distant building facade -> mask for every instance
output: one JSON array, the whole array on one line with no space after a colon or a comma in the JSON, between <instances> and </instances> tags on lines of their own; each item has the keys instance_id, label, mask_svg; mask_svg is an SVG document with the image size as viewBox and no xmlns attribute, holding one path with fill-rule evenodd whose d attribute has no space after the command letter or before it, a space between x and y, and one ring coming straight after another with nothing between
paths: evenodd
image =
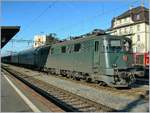
<instances>
[{"instance_id":1,"label":"distant building facade","mask_svg":"<svg viewBox=\"0 0 150 113\"><path fill-rule=\"evenodd\" d=\"M44 45L46 42L46 35L35 35L34 38L34 42L33 46L34 48Z\"/></svg>"},{"instance_id":2,"label":"distant building facade","mask_svg":"<svg viewBox=\"0 0 150 113\"><path fill-rule=\"evenodd\" d=\"M47 35L35 35L34 38L34 42L33 47L35 48L41 46L46 45L51 43L51 38Z\"/></svg>"},{"instance_id":3,"label":"distant building facade","mask_svg":"<svg viewBox=\"0 0 150 113\"><path fill-rule=\"evenodd\" d=\"M117 17L113 18L110 29L108 29L106 33L108 33L112 35L125 36L130 37L128 38L132 39L133 45L133 52L137 53L137 52L141 53L148 52L150 47L150 37L149 32L150 34L149 21L149 9L146 8L142 6L138 6L140 7L133 8L125 12Z\"/></svg>"},{"instance_id":4,"label":"distant building facade","mask_svg":"<svg viewBox=\"0 0 150 113\"><path fill-rule=\"evenodd\" d=\"M57 36L53 33L48 34L50 35L35 35L34 38L34 42L33 47L35 48L41 46L50 44L55 43L59 41L56 37Z\"/></svg>"}]
</instances>

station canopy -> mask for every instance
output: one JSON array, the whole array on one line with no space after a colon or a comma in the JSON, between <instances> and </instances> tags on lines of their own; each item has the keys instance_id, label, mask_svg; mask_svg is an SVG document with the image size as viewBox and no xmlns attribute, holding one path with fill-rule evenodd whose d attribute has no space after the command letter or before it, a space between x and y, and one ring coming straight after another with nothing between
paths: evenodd
<instances>
[{"instance_id":1,"label":"station canopy","mask_svg":"<svg viewBox=\"0 0 150 113\"><path fill-rule=\"evenodd\" d=\"M20 28L20 26L1 26L1 48L3 48L9 41L10 40L19 32Z\"/></svg>"}]
</instances>

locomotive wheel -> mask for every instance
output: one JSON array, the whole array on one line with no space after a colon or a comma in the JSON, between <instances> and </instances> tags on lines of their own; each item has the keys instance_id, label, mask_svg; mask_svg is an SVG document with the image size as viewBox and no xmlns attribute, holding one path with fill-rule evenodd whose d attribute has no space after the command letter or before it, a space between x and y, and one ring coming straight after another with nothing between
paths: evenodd
<instances>
[{"instance_id":1,"label":"locomotive wheel","mask_svg":"<svg viewBox=\"0 0 150 113\"><path fill-rule=\"evenodd\" d=\"M77 79L73 76L71 76L72 81L73 80L75 80Z\"/></svg>"},{"instance_id":2,"label":"locomotive wheel","mask_svg":"<svg viewBox=\"0 0 150 113\"><path fill-rule=\"evenodd\" d=\"M87 77L86 80L86 82L91 82L93 80L91 78Z\"/></svg>"},{"instance_id":3,"label":"locomotive wheel","mask_svg":"<svg viewBox=\"0 0 150 113\"><path fill-rule=\"evenodd\" d=\"M82 78L79 80L82 82L86 82L86 77Z\"/></svg>"},{"instance_id":4,"label":"locomotive wheel","mask_svg":"<svg viewBox=\"0 0 150 113\"><path fill-rule=\"evenodd\" d=\"M107 84L105 82L101 81L98 83L100 86L106 86Z\"/></svg>"},{"instance_id":5,"label":"locomotive wheel","mask_svg":"<svg viewBox=\"0 0 150 113\"><path fill-rule=\"evenodd\" d=\"M80 77L75 77L76 80L80 81Z\"/></svg>"},{"instance_id":6,"label":"locomotive wheel","mask_svg":"<svg viewBox=\"0 0 150 113\"><path fill-rule=\"evenodd\" d=\"M79 80L82 82L86 82L86 80L82 79Z\"/></svg>"}]
</instances>

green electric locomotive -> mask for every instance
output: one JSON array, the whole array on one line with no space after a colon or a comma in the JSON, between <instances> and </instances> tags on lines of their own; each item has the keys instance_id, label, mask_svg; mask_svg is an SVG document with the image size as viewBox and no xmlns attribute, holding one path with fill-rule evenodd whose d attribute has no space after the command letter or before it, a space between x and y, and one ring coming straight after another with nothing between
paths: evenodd
<instances>
[{"instance_id":1,"label":"green electric locomotive","mask_svg":"<svg viewBox=\"0 0 150 113\"><path fill-rule=\"evenodd\" d=\"M108 35L90 35L83 38L61 42L62 43L53 44L50 49L49 52L46 63L44 67L44 70L50 72L54 74L61 74L65 76L70 77L74 79L79 79L96 82L101 83L99 84L104 85L106 84L113 87L127 87L135 81L134 75L134 71L132 68L133 58L132 53L132 49L131 45L132 43L130 39L125 37L114 36Z\"/></svg>"},{"instance_id":2,"label":"green electric locomotive","mask_svg":"<svg viewBox=\"0 0 150 113\"><path fill-rule=\"evenodd\" d=\"M61 74L61 75L75 79L89 81L96 82L102 85L106 85L106 84L112 87L127 87L132 84L135 80L134 75L137 74L143 74L133 69L132 63L133 64L132 46L131 48L132 43L130 39L125 37L106 35L97 35L93 34L76 39L57 43L55 44L47 45L33 49L28 50L20 52L18 54L10 56L3 57L2 60L3 62L18 65L35 68L36 69L43 70L50 73L58 75Z\"/></svg>"}]
</instances>

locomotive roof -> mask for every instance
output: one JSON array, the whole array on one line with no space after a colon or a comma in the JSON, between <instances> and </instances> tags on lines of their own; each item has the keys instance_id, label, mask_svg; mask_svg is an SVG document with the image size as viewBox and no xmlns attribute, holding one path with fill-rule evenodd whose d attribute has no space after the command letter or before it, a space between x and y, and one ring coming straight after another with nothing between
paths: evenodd
<instances>
[{"instance_id":1,"label":"locomotive roof","mask_svg":"<svg viewBox=\"0 0 150 113\"><path fill-rule=\"evenodd\" d=\"M20 54L28 53L29 52L33 52L42 48L48 47L52 45L44 45L36 48L31 48L18 52Z\"/></svg>"},{"instance_id":2,"label":"locomotive roof","mask_svg":"<svg viewBox=\"0 0 150 113\"><path fill-rule=\"evenodd\" d=\"M116 39L122 39L123 38L130 41L132 40L128 38L123 36L107 35L98 35L100 36L96 35L98 36L94 35L89 36L85 37L72 40L69 40L62 42L54 44L52 45L54 46L67 45L77 43L83 42L84 41L93 40L97 38L99 38L103 40L104 39L113 39L111 38Z\"/></svg>"}]
</instances>

